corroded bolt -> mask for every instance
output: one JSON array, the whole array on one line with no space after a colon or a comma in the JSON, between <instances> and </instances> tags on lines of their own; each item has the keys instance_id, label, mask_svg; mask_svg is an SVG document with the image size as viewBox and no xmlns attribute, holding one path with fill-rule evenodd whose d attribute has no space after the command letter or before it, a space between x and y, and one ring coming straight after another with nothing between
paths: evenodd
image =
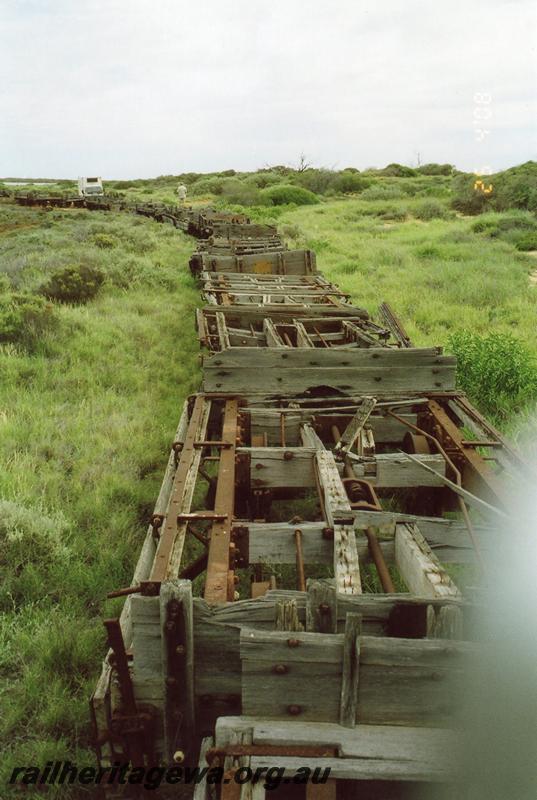
<instances>
[{"instance_id":1,"label":"corroded bolt","mask_svg":"<svg viewBox=\"0 0 537 800\"><path fill-rule=\"evenodd\" d=\"M293 716L295 716L299 715L302 711L302 710L301 706L293 704L292 704L287 707L287 709L288 713Z\"/></svg>"},{"instance_id":2,"label":"corroded bolt","mask_svg":"<svg viewBox=\"0 0 537 800\"><path fill-rule=\"evenodd\" d=\"M178 655L182 655L185 653L186 649L184 645L177 645L175 649L175 653Z\"/></svg>"},{"instance_id":3,"label":"corroded bolt","mask_svg":"<svg viewBox=\"0 0 537 800\"><path fill-rule=\"evenodd\" d=\"M301 642L297 639L291 638L293 639L288 639L287 642L288 646L292 648L298 647L300 643Z\"/></svg>"},{"instance_id":4,"label":"corroded bolt","mask_svg":"<svg viewBox=\"0 0 537 800\"><path fill-rule=\"evenodd\" d=\"M285 451L284 454L284 460L288 461L293 459L294 457L294 456L293 452L289 451Z\"/></svg>"},{"instance_id":5,"label":"corroded bolt","mask_svg":"<svg viewBox=\"0 0 537 800\"><path fill-rule=\"evenodd\" d=\"M178 764L179 764L183 763L185 759L185 755L183 751L179 750L174 752L173 757L173 761Z\"/></svg>"},{"instance_id":6,"label":"corroded bolt","mask_svg":"<svg viewBox=\"0 0 537 800\"><path fill-rule=\"evenodd\" d=\"M277 664L272 667L272 672L275 674L279 675L283 675L288 673L288 667L284 664Z\"/></svg>"}]
</instances>

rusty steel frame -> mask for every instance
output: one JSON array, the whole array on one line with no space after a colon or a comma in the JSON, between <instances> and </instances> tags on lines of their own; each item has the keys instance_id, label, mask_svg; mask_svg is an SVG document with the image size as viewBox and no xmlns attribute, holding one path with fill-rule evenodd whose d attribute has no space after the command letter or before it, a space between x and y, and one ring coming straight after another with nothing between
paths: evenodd
<instances>
[{"instance_id":1,"label":"rusty steel frame","mask_svg":"<svg viewBox=\"0 0 537 800\"><path fill-rule=\"evenodd\" d=\"M480 497L505 508L507 501L504 488L489 466L471 444L466 443L465 437L460 429L437 400L431 399L428 404L428 412L433 420L433 426L437 438L441 440L444 448L461 459L461 466L460 470L463 487Z\"/></svg>"},{"instance_id":2,"label":"rusty steel frame","mask_svg":"<svg viewBox=\"0 0 537 800\"><path fill-rule=\"evenodd\" d=\"M235 465L239 407L237 397L225 401L222 428L222 441L225 446L221 448L217 478L214 513L224 516L222 520L215 521L212 526L209 544L206 581L204 591L204 599L210 603L222 603L233 599L232 591L233 581L230 577L230 555L231 535L233 523L235 492Z\"/></svg>"},{"instance_id":3,"label":"rusty steel frame","mask_svg":"<svg viewBox=\"0 0 537 800\"><path fill-rule=\"evenodd\" d=\"M192 465L196 449L197 434L201 423L205 406L205 398L201 395L197 395L184 442L180 452L179 462L174 476L171 494L165 522L161 528L158 545L149 579L150 584L157 586L169 576L169 565L178 531L178 517L180 513L184 492L185 482L188 472Z\"/></svg>"}]
</instances>

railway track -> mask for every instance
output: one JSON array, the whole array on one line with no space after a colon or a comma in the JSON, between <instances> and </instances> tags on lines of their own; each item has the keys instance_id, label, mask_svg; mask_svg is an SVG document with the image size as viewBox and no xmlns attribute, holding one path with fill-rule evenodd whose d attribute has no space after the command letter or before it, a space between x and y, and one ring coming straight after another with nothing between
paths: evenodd
<instances>
[{"instance_id":1,"label":"railway track","mask_svg":"<svg viewBox=\"0 0 537 800\"><path fill-rule=\"evenodd\" d=\"M376 319L318 272L313 251L287 248L274 226L252 224L244 215L146 205L128 209L178 227L199 240L189 265L199 284L204 304L195 314L203 360L203 381L199 392L185 402L156 504L130 587L117 587L109 596L126 596L121 618L105 621L110 648L90 704L100 764L129 760L134 765L212 763L231 773L241 767L283 767L291 773L302 766L330 765L332 779L322 787L322 798L335 798L339 779L368 787L371 781L453 783L459 778L460 679L477 644L471 640L477 593L465 596L450 574L449 564L471 564L478 580L506 512L510 487L525 471L519 456L455 386L456 360L437 347L415 348L393 309L383 302ZM220 786L221 800L238 797L235 783ZM203 782L196 787L196 800L210 796ZM320 787L306 786L306 797L319 797ZM250 791L259 800L265 791L259 783Z\"/></svg>"}]
</instances>

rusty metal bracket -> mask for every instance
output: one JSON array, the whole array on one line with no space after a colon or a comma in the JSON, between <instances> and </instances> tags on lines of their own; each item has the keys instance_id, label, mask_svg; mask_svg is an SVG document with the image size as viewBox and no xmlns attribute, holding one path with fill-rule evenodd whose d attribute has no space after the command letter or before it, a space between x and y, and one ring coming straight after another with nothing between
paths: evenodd
<instances>
[{"instance_id":1,"label":"rusty metal bracket","mask_svg":"<svg viewBox=\"0 0 537 800\"><path fill-rule=\"evenodd\" d=\"M245 756L263 756L309 758L339 758L339 745L280 745L230 744L222 748L211 748L207 750L206 755L207 763L212 766L216 766L222 763L226 757L239 758Z\"/></svg>"}]
</instances>

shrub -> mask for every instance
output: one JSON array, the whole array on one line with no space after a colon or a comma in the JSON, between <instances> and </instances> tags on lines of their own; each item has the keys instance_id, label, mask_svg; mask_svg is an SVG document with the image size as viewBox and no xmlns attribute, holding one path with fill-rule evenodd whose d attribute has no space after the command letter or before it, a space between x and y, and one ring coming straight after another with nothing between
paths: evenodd
<instances>
[{"instance_id":1,"label":"shrub","mask_svg":"<svg viewBox=\"0 0 537 800\"><path fill-rule=\"evenodd\" d=\"M531 232L523 235L517 242L515 246L517 250L522 251L530 251L537 250L537 232Z\"/></svg>"},{"instance_id":2,"label":"shrub","mask_svg":"<svg viewBox=\"0 0 537 800\"><path fill-rule=\"evenodd\" d=\"M226 179L223 184L222 189L222 195L229 203L243 205L254 205L259 202L259 191L256 186L238 179Z\"/></svg>"},{"instance_id":3,"label":"shrub","mask_svg":"<svg viewBox=\"0 0 537 800\"><path fill-rule=\"evenodd\" d=\"M472 215L479 214L492 205L491 194L485 194L480 190L475 188L476 176L474 175L463 174L456 177L453 184L453 192L452 207L463 214Z\"/></svg>"},{"instance_id":4,"label":"shrub","mask_svg":"<svg viewBox=\"0 0 537 800\"><path fill-rule=\"evenodd\" d=\"M445 206L441 203L434 200L426 200L418 204L413 210L413 215L420 220L427 221L434 219L443 219L448 216L448 212Z\"/></svg>"},{"instance_id":5,"label":"shrub","mask_svg":"<svg viewBox=\"0 0 537 800\"><path fill-rule=\"evenodd\" d=\"M69 549L65 543L68 527L65 519L61 514L54 517L46 517L40 509L26 507L7 500L0 500L0 567L4 578L0 588L0 608L6 610L13 607L13 602L22 604L43 599L43 577L61 561L65 564L69 557ZM39 564L39 574L35 565Z\"/></svg>"},{"instance_id":6,"label":"shrub","mask_svg":"<svg viewBox=\"0 0 537 800\"><path fill-rule=\"evenodd\" d=\"M387 176L398 177L413 177L417 175L416 170L410 167L396 163L391 163L379 172Z\"/></svg>"},{"instance_id":7,"label":"shrub","mask_svg":"<svg viewBox=\"0 0 537 800\"><path fill-rule=\"evenodd\" d=\"M98 233L93 236L93 243L98 247L104 249L109 249L115 247L116 243L113 237L109 235L102 233Z\"/></svg>"},{"instance_id":8,"label":"shrub","mask_svg":"<svg viewBox=\"0 0 537 800\"><path fill-rule=\"evenodd\" d=\"M310 168L296 175L294 182L298 185L316 194L325 194L333 187L336 176L336 173L327 169L318 169Z\"/></svg>"},{"instance_id":9,"label":"shrub","mask_svg":"<svg viewBox=\"0 0 537 800\"><path fill-rule=\"evenodd\" d=\"M381 219L387 221L404 221L407 216L407 212L406 208L402 207L397 207L385 207L378 212Z\"/></svg>"},{"instance_id":10,"label":"shrub","mask_svg":"<svg viewBox=\"0 0 537 800\"><path fill-rule=\"evenodd\" d=\"M261 201L268 205L284 205L288 204L305 205L315 204L319 202L318 197L312 192L299 186L285 185L277 185L279 186L268 187L260 192L260 197Z\"/></svg>"},{"instance_id":11,"label":"shrub","mask_svg":"<svg viewBox=\"0 0 537 800\"><path fill-rule=\"evenodd\" d=\"M35 295L29 295L6 292L0 295L0 341L15 343L19 342L30 343L36 339L44 332L53 326L55 322L52 305L43 298Z\"/></svg>"},{"instance_id":12,"label":"shrub","mask_svg":"<svg viewBox=\"0 0 537 800\"><path fill-rule=\"evenodd\" d=\"M537 370L532 355L523 343L512 335L495 332L483 336L462 330L450 335L448 342L458 361L457 369L459 381L462 387L484 412L500 418L506 418L514 411L518 411L524 405L537 397Z\"/></svg>"},{"instance_id":13,"label":"shrub","mask_svg":"<svg viewBox=\"0 0 537 800\"><path fill-rule=\"evenodd\" d=\"M218 195L222 194L225 179L218 177L211 177L207 178L203 178L196 181L190 186L190 193L195 196L202 196L208 194Z\"/></svg>"},{"instance_id":14,"label":"shrub","mask_svg":"<svg viewBox=\"0 0 537 800\"><path fill-rule=\"evenodd\" d=\"M291 224L287 224L282 226L282 232L284 236L295 241L299 239L301 235L301 229L296 225Z\"/></svg>"},{"instance_id":15,"label":"shrub","mask_svg":"<svg viewBox=\"0 0 537 800\"><path fill-rule=\"evenodd\" d=\"M370 186L373 180L364 178L352 172L340 172L335 178L333 182L333 187L336 192L340 192L345 194L362 192Z\"/></svg>"},{"instance_id":16,"label":"shrub","mask_svg":"<svg viewBox=\"0 0 537 800\"><path fill-rule=\"evenodd\" d=\"M427 175L444 175L448 176L452 175L454 170L454 166L450 164L444 164L430 163L417 167L416 172L420 174Z\"/></svg>"},{"instance_id":17,"label":"shrub","mask_svg":"<svg viewBox=\"0 0 537 800\"><path fill-rule=\"evenodd\" d=\"M374 183L363 191L361 195L361 199L374 201L379 200L395 200L403 198L405 195L401 188L397 186L388 185L384 185L380 183Z\"/></svg>"},{"instance_id":18,"label":"shrub","mask_svg":"<svg viewBox=\"0 0 537 800\"><path fill-rule=\"evenodd\" d=\"M40 293L50 299L68 303L84 303L96 296L104 281L104 273L97 267L86 264L70 265L54 273L46 283L41 286Z\"/></svg>"},{"instance_id":19,"label":"shrub","mask_svg":"<svg viewBox=\"0 0 537 800\"><path fill-rule=\"evenodd\" d=\"M265 171L261 172L258 172L250 177L251 182L260 189L281 183L282 177L276 173Z\"/></svg>"},{"instance_id":20,"label":"shrub","mask_svg":"<svg viewBox=\"0 0 537 800\"><path fill-rule=\"evenodd\" d=\"M491 238L499 238L508 242L521 251L527 251L537 249L537 221L529 212L521 211L513 211L509 214L492 214L475 222L472 226L472 232L486 235Z\"/></svg>"},{"instance_id":21,"label":"shrub","mask_svg":"<svg viewBox=\"0 0 537 800\"><path fill-rule=\"evenodd\" d=\"M474 186L477 179L476 175L461 174L457 176L453 185L454 197L452 203L456 209L469 214L480 213L486 208L502 211L509 209L519 209L529 211L537 211L537 162L528 162L519 166L482 178L484 183L492 186L492 192L485 194Z\"/></svg>"}]
</instances>

